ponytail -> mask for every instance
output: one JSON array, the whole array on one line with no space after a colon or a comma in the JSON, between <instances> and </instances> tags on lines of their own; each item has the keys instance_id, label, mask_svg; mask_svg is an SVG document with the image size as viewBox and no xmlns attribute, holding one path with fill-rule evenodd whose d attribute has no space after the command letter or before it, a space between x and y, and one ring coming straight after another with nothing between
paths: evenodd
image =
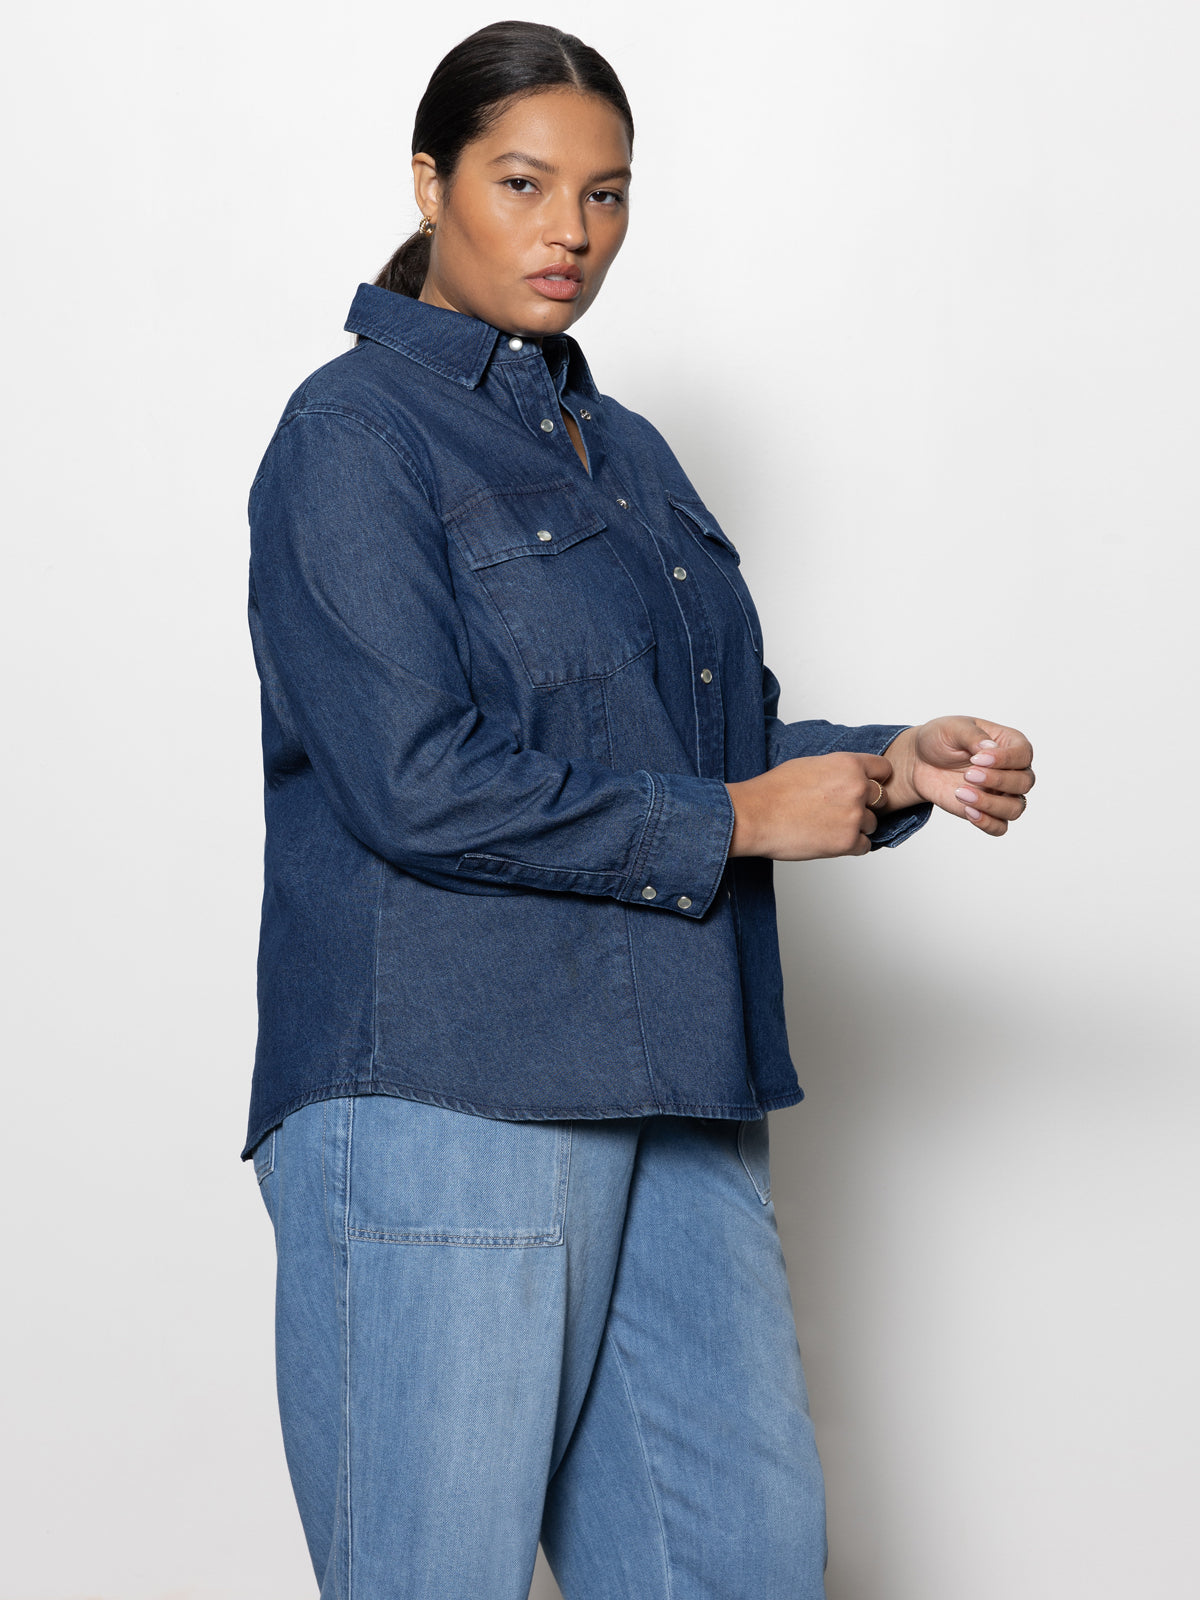
<instances>
[{"instance_id":1,"label":"ponytail","mask_svg":"<svg viewBox=\"0 0 1200 1600\"><path fill-rule=\"evenodd\" d=\"M430 238L417 230L399 246L374 280L374 286L419 299L430 262Z\"/></svg>"}]
</instances>

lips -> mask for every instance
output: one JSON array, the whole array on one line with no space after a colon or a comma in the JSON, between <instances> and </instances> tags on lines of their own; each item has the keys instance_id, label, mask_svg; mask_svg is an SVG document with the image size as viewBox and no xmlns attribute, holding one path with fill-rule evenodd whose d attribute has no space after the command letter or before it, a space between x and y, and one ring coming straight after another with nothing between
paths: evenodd
<instances>
[{"instance_id":1,"label":"lips","mask_svg":"<svg viewBox=\"0 0 1200 1600\"><path fill-rule=\"evenodd\" d=\"M527 275L525 280L535 291L547 298L558 300L572 300L582 291L582 270L572 263L556 263L548 266L533 274Z\"/></svg>"},{"instance_id":2,"label":"lips","mask_svg":"<svg viewBox=\"0 0 1200 1600\"><path fill-rule=\"evenodd\" d=\"M551 277L562 277L578 283L582 280L582 270L578 265L566 262L551 264L540 270L527 276L528 280L540 280Z\"/></svg>"}]
</instances>

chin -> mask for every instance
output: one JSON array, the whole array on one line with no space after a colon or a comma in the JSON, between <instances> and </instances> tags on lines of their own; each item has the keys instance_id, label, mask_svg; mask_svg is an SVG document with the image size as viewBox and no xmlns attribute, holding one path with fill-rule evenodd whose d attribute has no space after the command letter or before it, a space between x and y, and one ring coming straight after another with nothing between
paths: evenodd
<instances>
[{"instance_id":1,"label":"chin","mask_svg":"<svg viewBox=\"0 0 1200 1600\"><path fill-rule=\"evenodd\" d=\"M502 320L496 320L495 324L523 337L535 339L568 331L590 304L591 297L588 293L575 301L559 302L544 299L533 291L526 290L511 296L505 296L506 304L496 312ZM493 321L491 313L478 312L484 320Z\"/></svg>"},{"instance_id":2,"label":"chin","mask_svg":"<svg viewBox=\"0 0 1200 1600\"><path fill-rule=\"evenodd\" d=\"M530 333L544 334L561 333L567 331L578 318L582 309L577 302L546 302L544 306L535 309L532 314L527 311L526 315L530 324Z\"/></svg>"}]
</instances>

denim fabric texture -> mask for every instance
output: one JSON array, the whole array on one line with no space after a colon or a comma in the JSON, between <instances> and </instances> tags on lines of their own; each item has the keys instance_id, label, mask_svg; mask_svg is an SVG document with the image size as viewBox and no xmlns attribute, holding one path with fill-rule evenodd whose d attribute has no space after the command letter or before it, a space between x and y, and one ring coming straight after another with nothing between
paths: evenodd
<instances>
[{"instance_id":1,"label":"denim fabric texture","mask_svg":"<svg viewBox=\"0 0 1200 1600\"><path fill-rule=\"evenodd\" d=\"M361 284L344 327L363 340L312 373L289 398L250 490L250 628L261 686L267 839L259 964L259 1033L244 1156L292 1110L331 1097L386 1093L499 1119L568 1119L667 1114L751 1120L802 1098L786 1035L770 860L726 857L735 816L724 782L749 778L788 758L844 750L881 753L904 725L838 726L822 719L785 723L737 549L650 422L598 392L578 343L568 334L527 342L474 318ZM929 806L881 818L872 847L897 844L927 820ZM561 420L560 405L577 419L589 459L583 465Z\"/></svg>"},{"instance_id":2,"label":"denim fabric texture","mask_svg":"<svg viewBox=\"0 0 1200 1600\"><path fill-rule=\"evenodd\" d=\"M826 1548L823 1483L769 1180L769 1121L682 1117L508 1121L473 1116L410 1099L376 1095L324 1100L291 1114L261 1142L253 1160L277 1244L276 1340L279 1408L288 1466L320 1594L327 1600L526 1600L540 1539L563 1594L651 1600L822 1600Z\"/></svg>"}]
</instances>

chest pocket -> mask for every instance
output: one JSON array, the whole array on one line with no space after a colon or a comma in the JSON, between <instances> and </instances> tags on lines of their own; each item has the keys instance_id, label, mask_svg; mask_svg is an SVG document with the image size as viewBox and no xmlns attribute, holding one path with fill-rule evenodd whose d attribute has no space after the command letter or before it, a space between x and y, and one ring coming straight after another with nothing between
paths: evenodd
<instances>
[{"instance_id":1,"label":"chest pocket","mask_svg":"<svg viewBox=\"0 0 1200 1600\"><path fill-rule=\"evenodd\" d=\"M532 490L500 491L475 500L446 519L450 530L474 575L490 597L534 686L544 687L612 674L654 645L653 631L643 600L608 535L606 521L565 482Z\"/></svg>"},{"instance_id":2,"label":"chest pocket","mask_svg":"<svg viewBox=\"0 0 1200 1600\"><path fill-rule=\"evenodd\" d=\"M763 647L761 626L753 600L740 571L740 556L736 548L709 511L699 499L668 492L668 499L685 526L723 577L736 598L742 612L757 655L761 658Z\"/></svg>"}]
</instances>

